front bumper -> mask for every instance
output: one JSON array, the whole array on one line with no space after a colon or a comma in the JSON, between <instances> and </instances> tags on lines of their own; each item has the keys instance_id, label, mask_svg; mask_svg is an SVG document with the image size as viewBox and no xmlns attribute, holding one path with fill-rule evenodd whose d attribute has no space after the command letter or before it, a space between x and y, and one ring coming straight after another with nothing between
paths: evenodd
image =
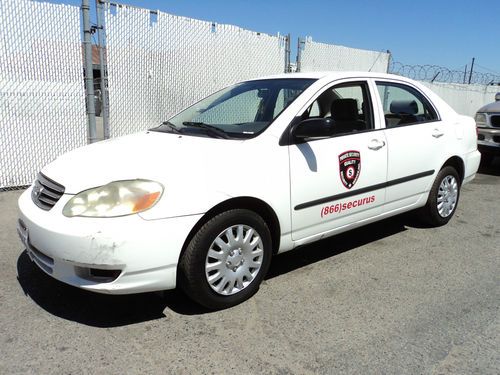
<instances>
[{"instance_id":1,"label":"front bumper","mask_svg":"<svg viewBox=\"0 0 500 375\"><path fill-rule=\"evenodd\" d=\"M65 283L81 288L101 293L124 294L170 289L175 288L177 265L182 247L189 233L202 215L194 215L166 219L146 220L137 215L112 218L86 218L80 217L68 218L62 215L62 209L72 195L64 195L49 212L37 207L31 199L31 187L19 197L19 208L18 233L31 259L47 274Z\"/></svg>"},{"instance_id":2,"label":"front bumper","mask_svg":"<svg viewBox=\"0 0 500 375\"><path fill-rule=\"evenodd\" d=\"M478 128L478 149L482 152L490 153L500 155L500 128Z\"/></svg>"}]
</instances>

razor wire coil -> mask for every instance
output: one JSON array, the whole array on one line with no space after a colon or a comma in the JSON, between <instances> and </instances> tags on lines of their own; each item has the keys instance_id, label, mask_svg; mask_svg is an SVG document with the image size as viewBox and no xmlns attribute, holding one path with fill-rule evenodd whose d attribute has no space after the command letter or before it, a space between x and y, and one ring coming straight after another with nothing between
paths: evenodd
<instances>
[{"instance_id":1,"label":"razor wire coil","mask_svg":"<svg viewBox=\"0 0 500 375\"><path fill-rule=\"evenodd\" d=\"M473 71L471 76L470 70L467 70L465 66L463 70L455 70L436 65L414 65L404 64L396 61L392 61L389 65L389 73L400 75L416 80L431 82L464 84L485 85L500 85L500 75L496 75L492 73L486 73L477 71Z\"/></svg>"}]
</instances>

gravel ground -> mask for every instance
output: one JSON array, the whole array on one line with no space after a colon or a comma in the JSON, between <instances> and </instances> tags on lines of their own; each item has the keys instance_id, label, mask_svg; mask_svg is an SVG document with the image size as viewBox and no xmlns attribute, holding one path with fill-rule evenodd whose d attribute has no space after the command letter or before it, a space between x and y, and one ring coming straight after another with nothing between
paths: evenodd
<instances>
[{"instance_id":1,"label":"gravel ground","mask_svg":"<svg viewBox=\"0 0 500 375\"><path fill-rule=\"evenodd\" d=\"M474 182L464 187L457 214L447 226L439 228L422 228L408 215L390 219L275 257L269 274L255 297L240 305L224 311L208 312L190 302L182 293L174 291L125 296L110 296L94 294L70 287L51 279L30 262L17 237L15 228L18 192L0 192L0 374L7 374L211 374L237 373L242 374L335 374L339 373L376 374L500 374L500 197L500 158L497 163L477 176Z\"/></svg>"}]
</instances>

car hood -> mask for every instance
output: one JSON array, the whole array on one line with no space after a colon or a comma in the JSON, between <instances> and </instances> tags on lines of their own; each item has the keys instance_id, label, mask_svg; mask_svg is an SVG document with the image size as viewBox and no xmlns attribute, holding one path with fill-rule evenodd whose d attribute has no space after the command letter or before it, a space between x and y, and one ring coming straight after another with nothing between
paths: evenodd
<instances>
[{"instance_id":1,"label":"car hood","mask_svg":"<svg viewBox=\"0 0 500 375\"><path fill-rule=\"evenodd\" d=\"M482 107L477 111L479 112L496 113L500 113L500 101L495 101L497 102L490 103Z\"/></svg>"},{"instance_id":2,"label":"car hood","mask_svg":"<svg viewBox=\"0 0 500 375\"><path fill-rule=\"evenodd\" d=\"M196 174L198 178L203 178L207 163L216 163L226 155L235 153L241 141L189 136L181 136L169 133L151 132L145 132L99 142L79 148L64 154L42 169L42 173L53 180L65 186L65 193L75 194L87 189L103 185L112 181L134 179L140 178L153 180L166 184L171 179L179 179L186 175L186 170Z\"/></svg>"}]
</instances>

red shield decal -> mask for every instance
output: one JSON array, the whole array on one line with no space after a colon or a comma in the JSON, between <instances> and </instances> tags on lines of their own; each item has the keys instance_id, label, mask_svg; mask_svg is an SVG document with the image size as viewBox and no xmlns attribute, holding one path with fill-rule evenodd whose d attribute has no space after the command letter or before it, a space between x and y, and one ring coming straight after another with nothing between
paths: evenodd
<instances>
[{"instance_id":1,"label":"red shield decal","mask_svg":"<svg viewBox=\"0 0 500 375\"><path fill-rule=\"evenodd\" d=\"M342 183L347 189L351 189L357 181L359 177L361 169L361 162L360 151L350 150L339 155L339 167L340 179Z\"/></svg>"}]
</instances>

